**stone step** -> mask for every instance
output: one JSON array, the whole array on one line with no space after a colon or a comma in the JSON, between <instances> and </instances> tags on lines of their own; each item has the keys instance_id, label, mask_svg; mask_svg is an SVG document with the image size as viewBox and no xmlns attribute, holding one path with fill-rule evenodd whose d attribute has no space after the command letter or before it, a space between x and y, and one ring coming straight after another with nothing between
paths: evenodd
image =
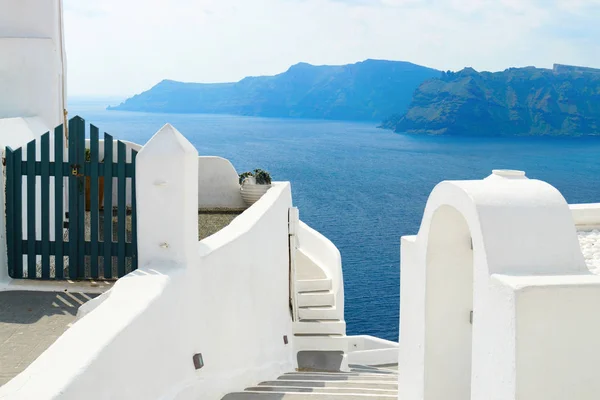
<instances>
[{"instance_id":1,"label":"stone step","mask_svg":"<svg viewBox=\"0 0 600 400\"><path fill-rule=\"evenodd\" d=\"M328 291L332 289L332 280L329 278L322 279L310 279L298 280L296 283L296 288L297 292L303 292L324 291Z\"/></svg>"},{"instance_id":2,"label":"stone step","mask_svg":"<svg viewBox=\"0 0 600 400\"><path fill-rule=\"evenodd\" d=\"M333 320L337 319L337 310L335 306L323 306L319 307L298 307L298 313L300 320L310 319Z\"/></svg>"},{"instance_id":3,"label":"stone step","mask_svg":"<svg viewBox=\"0 0 600 400\"><path fill-rule=\"evenodd\" d=\"M300 307L329 306L335 306L335 298L333 292L329 291L320 291L318 292L306 292L298 293L297 299L299 308Z\"/></svg>"},{"instance_id":4,"label":"stone step","mask_svg":"<svg viewBox=\"0 0 600 400\"><path fill-rule=\"evenodd\" d=\"M341 335L345 334L346 330L346 325L344 321L316 320L305 320L293 323L293 332L295 335L302 334L337 334Z\"/></svg>"},{"instance_id":5,"label":"stone step","mask_svg":"<svg viewBox=\"0 0 600 400\"><path fill-rule=\"evenodd\" d=\"M331 400L397 400L398 392L397 374L389 374L389 369L380 371L383 373L377 374L378 368L352 364L352 368L358 371L368 371L366 372L293 372L282 375L277 380L262 382L241 392L232 393L225 396L222 400Z\"/></svg>"},{"instance_id":6,"label":"stone step","mask_svg":"<svg viewBox=\"0 0 600 400\"><path fill-rule=\"evenodd\" d=\"M365 382L343 381L301 381L293 380L289 381L285 380L278 380L274 381L267 381L259 383L259 386L267 386L271 387L278 386L284 386L318 388L336 387L353 388L374 389L389 390L393 390L397 391L398 387L397 381L383 382Z\"/></svg>"},{"instance_id":7,"label":"stone step","mask_svg":"<svg viewBox=\"0 0 600 400\"><path fill-rule=\"evenodd\" d=\"M301 393L267 392L249 392L232 393L225 396L222 400L329 400L333 399L346 400L384 400L397 399L397 395L360 394L352 394L340 393L336 394L312 393Z\"/></svg>"},{"instance_id":8,"label":"stone step","mask_svg":"<svg viewBox=\"0 0 600 400\"><path fill-rule=\"evenodd\" d=\"M294 393L314 393L337 394L364 394L387 395L397 395L398 392L396 388L386 390L378 388L334 387L307 387L285 386L259 386L255 387L250 387L244 391L258 392L262 391L267 392Z\"/></svg>"},{"instance_id":9,"label":"stone step","mask_svg":"<svg viewBox=\"0 0 600 400\"><path fill-rule=\"evenodd\" d=\"M347 338L343 335L328 335L314 336L295 335L293 338L293 342L295 351L313 350L318 351L341 351L345 353L347 352Z\"/></svg>"},{"instance_id":10,"label":"stone step","mask_svg":"<svg viewBox=\"0 0 600 400\"><path fill-rule=\"evenodd\" d=\"M324 372L295 372L285 374L279 377L278 380L285 380L289 381L293 380L308 381L349 381L372 382L397 382L398 378L396 375L380 374L367 374L335 372L330 373Z\"/></svg>"},{"instance_id":11,"label":"stone step","mask_svg":"<svg viewBox=\"0 0 600 400\"><path fill-rule=\"evenodd\" d=\"M398 372L393 370L387 370L383 368L370 367L360 366L360 367L353 365L349 365L350 369L350 372L365 373L370 374L368 373L379 374L385 374L398 376Z\"/></svg>"}]
</instances>

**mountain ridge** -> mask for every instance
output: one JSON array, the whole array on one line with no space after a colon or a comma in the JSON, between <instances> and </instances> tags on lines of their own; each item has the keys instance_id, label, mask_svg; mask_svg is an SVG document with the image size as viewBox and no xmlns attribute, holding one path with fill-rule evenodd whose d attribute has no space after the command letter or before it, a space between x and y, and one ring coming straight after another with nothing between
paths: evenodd
<instances>
[{"instance_id":1,"label":"mountain ridge","mask_svg":"<svg viewBox=\"0 0 600 400\"><path fill-rule=\"evenodd\" d=\"M457 72L445 72L440 77L425 81L418 87L406 112L397 113L383 121L381 127L404 133L485 136L536 136L541 135L562 136L600 135L600 70L556 64L553 69L531 67L511 68L498 72L479 72L469 67Z\"/></svg>"},{"instance_id":2,"label":"mountain ridge","mask_svg":"<svg viewBox=\"0 0 600 400\"><path fill-rule=\"evenodd\" d=\"M135 95L109 110L179 113L207 113L278 117L380 121L399 110L407 109L414 91L424 80L441 75L441 71L408 62L368 59L357 63L337 66L321 65L317 66L302 62L292 65L284 72L271 76L246 77L237 82L215 83L182 82L164 79L145 92Z\"/></svg>"}]
</instances>

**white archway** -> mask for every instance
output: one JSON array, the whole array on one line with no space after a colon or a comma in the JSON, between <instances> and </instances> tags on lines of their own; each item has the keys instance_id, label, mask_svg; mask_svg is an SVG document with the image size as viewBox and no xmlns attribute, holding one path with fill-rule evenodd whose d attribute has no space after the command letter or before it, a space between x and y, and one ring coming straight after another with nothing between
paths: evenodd
<instances>
[{"instance_id":1,"label":"white archway","mask_svg":"<svg viewBox=\"0 0 600 400\"><path fill-rule=\"evenodd\" d=\"M600 383L589 379L590 372L582 366L600 363L600 345L583 352L575 345L568 348L579 354L577 362L569 362L568 374L563 367L549 370L548 366L565 365L554 348L563 345L583 330L600 333L600 325L580 310L589 308L591 291L600 298L600 277L591 275L586 267L579 245L571 212L563 196L553 186L538 180L528 179L520 171L495 171L488 178L471 181L445 181L436 186L429 197L418 234L401 238L399 381L399 399L404 400L511 400L522 397L534 400L559 400L557 396L574 386L581 385L583 392L597 395ZM537 326L546 326L549 331L562 333L538 341ZM565 306L550 309L544 306L553 300ZM561 303L568 290L569 303ZM469 323L471 309L474 316L473 324ZM562 323L566 315L571 323ZM532 398L531 387L537 390Z\"/></svg>"},{"instance_id":2,"label":"white archway","mask_svg":"<svg viewBox=\"0 0 600 400\"><path fill-rule=\"evenodd\" d=\"M470 231L464 216L452 206L442 206L435 211L431 221L426 256L426 307L427 313L425 317L425 399L465 400L470 398L471 384L472 337L471 313L473 308L473 256ZM443 335L444 340L439 340L439 335Z\"/></svg>"}]
</instances>

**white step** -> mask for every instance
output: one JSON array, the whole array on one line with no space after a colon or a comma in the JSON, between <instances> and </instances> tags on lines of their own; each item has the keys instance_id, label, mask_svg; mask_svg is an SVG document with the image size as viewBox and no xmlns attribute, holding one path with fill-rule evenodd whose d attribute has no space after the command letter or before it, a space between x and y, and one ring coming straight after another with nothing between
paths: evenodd
<instances>
[{"instance_id":1,"label":"white step","mask_svg":"<svg viewBox=\"0 0 600 400\"><path fill-rule=\"evenodd\" d=\"M227 395L221 400L329 400L333 399L346 400L384 400L397 399L397 395L362 394L352 394L340 393L334 394L312 393L296 393L274 392L256 392L246 391L248 392L232 393Z\"/></svg>"},{"instance_id":2,"label":"white step","mask_svg":"<svg viewBox=\"0 0 600 400\"><path fill-rule=\"evenodd\" d=\"M270 387L268 386L258 386L247 388L246 391L257 392L268 392L291 393L311 393L336 394L356 394L379 395L392 395L397 396L398 392L397 387L389 390L378 388L374 389L370 388L335 387L324 388L320 387L311 387L279 386Z\"/></svg>"},{"instance_id":3,"label":"white step","mask_svg":"<svg viewBox=\"0 0 600 400\"><path fill-rule=\"evenodd\" d=\"M300 320L309 319L333 320L338 319L336 306L326 306L324 307L302 307L298 308L298 313Z\"/></svg>"},{"instance_id":4,"label":"white step","mask_svg":"<svg viewBox=\"0 0 600 400\"><path fill-rule=\"evenodd\" d=\"M339 351L347 353L348 347L347 337L343 335L325 335L321 336L294 336L293 338L294 352L305 351Z\"/></svg>"},{"instance_id":5,"label":"white step","mask_svg":"<svg viewBox=\"0 0 600 400\"><path fill-rule=\"evenodd\" d=\"M335 372L293 372L291 373L287 373L279 377L278 380L293 381L299 381L340 382L369 382L398 383L398 375L380 374L363 374L357 373Z\"/></svg>"},{"instance_id":6,"label":"white step","mask_svg":"<svg viewBox=\"0 0 600 400\"><path fill-rule=\"evenodd\" d=\"M324 279L310 279L298 280L296 283L296 291L299 292L324 291L328 291L332 289L332 281L329 277Z\"/></svg>"},{"instance_id":7,"label":"white step","mask_svg":"<svg viewBox=\"0 0 600 400\"><path fill-rule=\"evenodd\" d=\"M398 375L392 370L361 365L351 365L359 371L365 370L369 372L294 372L283 374L275 380L262 382L249 388L242 392L228 394L221 400L339 400L396 400L398 395Z\"/></svg>"},{"instance_id":8,"label":"white step","mask_svg":"<svg viewBox=\"0 0 600 400\"><path fill-rule=\"evenodd\" d=\"M293 324L293 334L318 334L320 335L325 334L329 335L334 334L344 335L346 331L346 325L344 321L332 321L312 320L307 321L295 322Z\"/></svg>"},{"instance_id":9,"label":"white step","mask_svg":"<svg viewBox=\"0 0 600 400\"><path fill-rule=\"evenodd\" d=\"M323 291L321 292L308 292L298 293L297 300L298 298L298 307L323 306L333 306L335 303L335 298L333 292L329 291Z\"/></svg>"},{"instance_id":10,"label":"white step","mask_svg":"<svg viewBox=\"0 0 600 400\"><path fill-rule=\"evenodd\" d=\"M393 390L398 390L398 381L390 382L386 381L382 382L367 382L361 381L357 382L353 381L302 381L292 380L288 381L284 379L279 380L260 382L259 386L275 387L278 386L306 387L311 388L315 387L318 388L337 387L370 389Z\"/></svg>"}]
</instances>

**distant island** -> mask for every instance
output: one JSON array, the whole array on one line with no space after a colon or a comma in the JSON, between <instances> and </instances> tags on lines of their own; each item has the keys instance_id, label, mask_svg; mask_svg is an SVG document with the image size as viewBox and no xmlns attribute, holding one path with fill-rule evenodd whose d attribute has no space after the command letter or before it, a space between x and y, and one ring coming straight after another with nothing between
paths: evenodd
<instances>
[{"instance_id":1,"label":"distant island","mask_svg":"<svg viewBox=\"0 0 600 400\"><path fill-rule=\"evenodd\" d=\"M557 65L552 69L543 69L531 67L508 69L502 72L478 72L471 68L466 68L456 73L448 72L422 83L416 91L408 110L400 111L383 122L382 127L401 133L498 136L515 135L538 135L567 136L600 135L600 70L591 68Z\"/></svg>"},{"instance_id":2,"label":"distant island","mask_svg":"<svg viewBox=\"0 0 600 400\"><path fill-rule=\"evenodd\" d=\"M272 117L375 121L379 122L395 113L402 113L407 110L414 92L424 81L441 76L441 71L406 62L378 60L368 60L354 64L338 66L316 66L305 63L296 64L283 73L274 76L248 77L234 83L200 84L164 80L147 91L129 98L117 106L107 108L110 110L173 113L204 113Z\"/></svg>"}]
</instances>

